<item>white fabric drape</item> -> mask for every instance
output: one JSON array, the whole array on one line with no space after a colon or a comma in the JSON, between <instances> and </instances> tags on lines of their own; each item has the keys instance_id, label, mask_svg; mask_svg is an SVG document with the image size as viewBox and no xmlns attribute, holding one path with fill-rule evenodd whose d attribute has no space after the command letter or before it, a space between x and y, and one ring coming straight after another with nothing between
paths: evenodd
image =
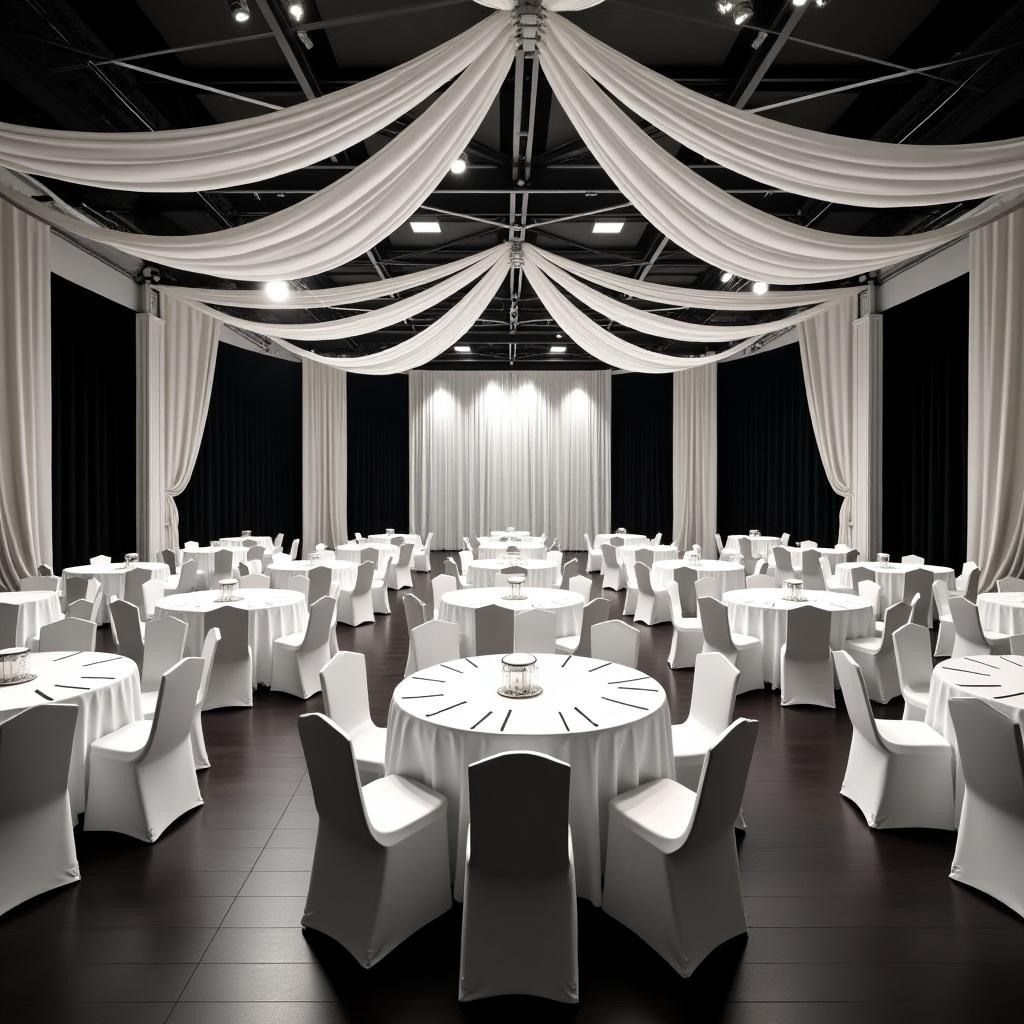
<instances>
[{"instance_id":1,"label":"white fabric drape","mask_svg":"<svg viewBox=\"0 0 1024 1024\"><path fill-rule=\"evenodd\" d=\"M410 519L425 533L433 530L435 548L458 548L464 535L509 525L558 538L566 549L582 549L584 532L607 531L610 514L610 374L606 372L420 372L410 374Z\"/></svg>"},{"instance_id":2,"label":"white fabric drape","mask_svg":"<svg viewBox=\"0 0 1024 1024\"><path fill-rule=\"evenodd\" d=\"M699 94L647 68L600 41L562 17L547 18L544 39L561 41L584 70L626 107L682 145L742 175L794 193L831 202L873 207L926 206L981 198L1024 186L1024 138L962 145L929 145L897 144L847 138L785 124Z\"/></svg>"},{"instance_id":3,"label":"white fabric drape","mask_svg":"<svg viewBox=\"0 0 1024 1024\"><path fill-rule=\"evenodd\" d=\"M347 381L346 375L306 360L302 365L302 481L303 539L307 552L317 543L324 543L331 549L347 541Z\"/></svg>"},{"instance_id":4,"label":"white fabric drape","mask_svg":"<svg viewBox=\"0 0 1024 1024\"><path fill-rule=\"evenodd\" d=\"M605 0L542 0L541 5L548 11L572 12L587 9L601 4ZM510 11L516 8L518 0L474 0L482 6L497 10Z\"/></svg>"},{"instance_id":5,"label":"white fabric drape","mask_svg":"<svg viewBox=\"0 0 1024 1024\"><path fill-rule=\"evenodd\" d=\"M881 533L883 412L882 405L883 341L883 316L877 313L862 316L853 323L853 355L854 363L852 384L854 417L853 493L850 506L852 538L850 544L870 559L883 546ZM869 308L876 308L873 285L868 288Z\"/></svg>"},{"instance_id":6,"label":"white fabric drape","mask_svg":"<svg viewBox=\"0 0 1024 1024\"><path fill-rule=\"evenodd\" d=\"M1018 212L973 234L970 246L970 315L968 381L968 471L967 556L981 566L980 589L989 589L999 578L1024 574L1024 404L1021 399L1024 382L1024 212Z\"/></svg>"},{"instance_id":7,"label":"white fabric drape","mask_svg":"<svg viewBox=\"0 0 1024 1024\"><path fill-rule=\"evenodd\" d=\"M224 188L270 178L316 163L363 141L408 112L498 44L508 30L509 16L495 14L449 41L412 60L350 87L274 112L224 124L162 131L129 133L58 131L0 123L0 165L19 171L103 188L155 192L178 192Z\"/></svg>"},{"instance_id":8,"label":"white fabric drape","mask_svg":"<svg viewBox=\"0 0 1024 1024\"><path fill-rule=\"evenodd\" d=\"M675 373L673 381L673 538L680 551L687 550L694 544L700 544L707 557L715 557L715 533L717 526L717 473L718 451L717 414L717 365L711 365L685 372Z\"/></svg>"},{"instance_id":9,"label":"white fabric drape","mask_svg":"<svg viewBox=\"0 0 1024 1024\"><path fill-rule=\"evenodd\" d=\"M174 499L183 492L190 480L204 432L215 367L218 341L216 321L187 304L172 298L164 302L162 311L165 324L162 378L162 412L164 423L164 462L163 466L164 506L163 537L164 547L179 548L178 511Z\"/></svg>"},{"instance_id":10,"label":"white fabric drape","mask_svg":"<svg viewBox=\"0 0 1024 1024\"><path fill-rule=\"evenodd\" d=\"M49 229L6 203L0 201L0 589L17 589L20 578L35 574L40 562L52 563L51 370Z\"/></svg>"}]
</instances>

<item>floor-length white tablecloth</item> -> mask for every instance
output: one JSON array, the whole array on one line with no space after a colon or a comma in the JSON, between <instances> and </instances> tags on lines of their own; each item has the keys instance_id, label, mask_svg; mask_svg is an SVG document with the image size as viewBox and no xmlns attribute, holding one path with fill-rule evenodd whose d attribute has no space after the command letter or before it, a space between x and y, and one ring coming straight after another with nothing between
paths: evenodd
<instances>
[{"instance_id":1,"label":"floor-length white tablecloth","mask_svg":"<svg viewBox=\"0 0 1024 1024\"><path fill-rule=\"evenodd\" d=\"M751 542L752 555L756 558L768 559L773 547L781 545L781 537L761 535L756 537L750 537L746 534L728 535L724 553L728 553L735 557L739 556L740 552L738 542L740 537L747 537Z\"/></svg>"},{"instance_id":2,"label":"floor-length white tablecloth","mask_svg":"<svg viewBox=\"0 0 1024 1024\"><path fill-rule=\"evenodd\" d=\"M511 536L520 539L525 539L539 536L528 530L505 530L499 529L490 531L490 537L494 539L499 539Z\"/></svg>"},{"instance_id":3,"label":"floor-length white tablecloth","mask_svg":"<svg viewBox=\"0 0 1024 1024\"><path fill-rule=\"evenodd\" d=\"M733 562L718 560L702 560L696 564L677 559L672 559L655 562L652 572L652 582L656 588L665 588L674 578L675 569L686 567L697 569L697 580L708 579L714 580L716 587L715 596L720 599L726 591L745 589L746 575L742 565Z\"/></svg>"},{"instance_id":4,"label":"floor-length white tablecloth","mask_svg":"<svg viewBox=\"0 0 1024 1024\"><path fill-rule=\"evenodd\" d=\"M263 547L268 554L274 546L273 538L268 535L255 535L245 538L240 536L219 538L219 543L234 546L243 546L246 541L254 542L254 544Z\"/></svg>"},{"instance_id":5,"label":"floor-length white tablecloth","mask_svg":"<svg viewBox=\"0 0 1024 1024\"><path fill-rule=\"evenodd\" d=\"M382 571L386 568L388 562L397 559L399 555L399 546L388 544L373 544L350 542L335 548L335 554L338 559L358 564L365 560L369 560L368 550L376 550L378 554L377 572Z\"/></svg>"},{"instance_id":6,"label":"floor-length white tablecloth","mask_svg":"<svg viewBox=\"0 0 1024 1024\"><path fill-rule=\"evenodd\" d=\"M999 632L1013 636L1024 634L1024 592L1009 592L984 594L979 595L977 603L981 622L984 630L990 633Z\"/></svg>"},{"instance_id":7,"label":"floor-length white tablecloth","mask_svg":"<svg viewBox=\"0 0 1024 1024\"><path fill-rule=\"evenodd\" d=\"M395 543L401 544L406 542L414 544L415 547L422 547L422 542L419 534L410 532L411 533L397 533L393 535L382 533L368 535L367 539L369 543L376 545L381 545Z\"/></svg>"},{"instance_id":8,"label":"floor-length white tablecloth","mask_svg":"<svg viewBox=\"0 0 1024 1024\"><path fill-rule=\"evenodd\" d=\"M838 565L842 563L845 559L847 551L833 548L817 548L818 554L827 558L834 573ZM803 551L808 550L787 545L786 549L790 552L793 566L795 570L802 571L803 567ZM775 562L774 555L770 551L768 559L769 565L774 566Z\"/></svg>"},{"instance_id":9,"label":"floor-length white tablecloth","mask_svg":"<svg viewBox=\"0 0 1024 1024\"><path fill-rule=\"evenodd\" d=\"M42 627L63 618L59 596L55 591L17 591L15 592L0 592L0 603L17 606L19 610L15 641L16 646L29 646L30 641L37 636Z\"/></svg>"},{"instance_id":10,"label":"floor-length white tablecloth","mask_svg":"<svg viewBox=\"0 0 1024 1024\"><path fill-rule=\"evenodd\" d=\"M213 578L216 551L227 550L232 553L232 575L237 576L237 567L240 563L249 561L249 549L240 545L223 545L219 548L208 546L182 550L182 560L195 560L197 564L197 570L209 578Z\"/></svg>"},{"instance_id":11,"label":"floor-length white tablecloth","mask_svg":"<svg viewBox=\"0 0 1024 1024\"><path fill-rule=\"evenodd\" d=\"M385 771L413 778L447 796L450 849L453 864L460 862L468 818L468 764L508 749L545 753L571 764L570 813L578 895L599 905L609 799L646 782L674 775L669 709L663 688L655 681L636 670L584 658L538 655L538 679L544 693L531 699L506 699L495 692L501 684L501 655L449 663L460 671L426 670L403 681L394 692L388 721Z\"/></svg>"},{"instance_id":12,"label":"floor-length white tablecloth","mask_svg":"<svg viewBox=\"0 0 1024 1024\"><path fill-rule=\"evenodd\" d=\"M765 680L777 687L781 681L781 647L786 642L789 611L807 604L826 609L831 613L830 645L833 650L842 648L845 641L850 638L875 635L873 608L868 601L852 595L814 591L806 592L807 601L799 603L784 599L782 589L756 589L727 592L723 597L729 611L730 626L734 632L760 638L762 642L762 664Z\"/></svg>"},{"instance_id":13,"label":"floor-length white tablecloth","mask_svg":"<svg viewBox=\"0 0 1024 1024\"><path fill-rule=\"evenodd\" d=\"M511 559L507 558L470 560L466 576L470 587L505 587L506 581L502 574L504 570L513 565L526 569L527 581L526 585L530 587L553 588L559 585L561 573L561 567L545 559Z\"/></svg>"},{"instance_id":14,"label":"floor-length white tablecloth","mask_svg":"<svg viewBox=\"0 0 1024 1024\"><path fill-rule=\"evenodd\" d=\"M270 566L269 573L272 589L288 589L288 582L292 576L300 576L308 579L309 570L319 567L331 568L332 578L331 594L335 597L340 588L351 589L355 583L358 571L358 563L346 560L330 559L282 561Z\"/></svg>"},{"instance_id":15,"label":"floor-length white tablecloth","mask_svg":"<svg viewBox=\"0 0 1024 1024\"><path fill-rule=\"evenodd\" d=\"M38 677L30 682L0 688L0 722L30 707L55 702L77 705L79 709L69 770L68 789L72 814L79 814L85 810L89 745L96 739L144 717L142 707L138 669L133 660L110 653L74 652L33 653L29 657L29 670ZM0 786L17 785L17 778L0 780Z\"/></svg>"},{"instance_id":16,"label":"floor-length white tablecloth","mask_svg":"<svg viewBox=\"0 0 1024 1024\"><path fill-rule=\"evenodd\" d=\"M509 544L505 542L485 539L480 541L478 548L480 559L503 558L511 557L534 560L541 560L545 558L546 549L544 543L535 537L515 542L515 546L519 548L519 555L508 556L508 550Z\"/></svg>"},{"instance_id":17,"label":"floor-length white tablecloth","mask_svg":"<svg viewBox=\"0 0 1024 1024\"><path fill-rule=\"evenodd\" d=\"M249 641L252 649L256 682L270 682L271 674L273 641L280 636L296 633L305 629L308 616L304 596L296 591L277 589L240 590L240 600L231 603L232 607L243 608L249 615ZM184 620L188 625L185 655L200 656L206 632L204 622L206 614L225 606L218 598L220 592L211 590L169 596L157 602L155 609L156 617L171 616Z\"/></svg>"},{"instance_id":18,"label":"floor-length white tablecloth","mask_svg":"<svg viewBox=\"0 0 1024 1024\"><path fill-rule=\"evenodd\" d=\"M457 623L463 642L463 652L472 656L476 649L475 610L488 604L496 604L518 612L539 608L555 611L555 637L578 635L582 624L582 614L584 602L582 596L571 591L546 588L523 588L524 600L509 600L505 598L509 588L504 586L494 588L479 587L447 592L442 596L437 618Z\"/></svg>"},{"instance_id":19,"label":"floor-length white tablecloth","mask_svg":"<svg viewBox=\"0 0 1024 1024\"><path fill-rule=\"evenodd\" d=\"M674 545L652 545L648 544L637 547L620 546L616 549L616 558L621 567L635 565L637 551L643 548L652 553L652 563L668 560L678 559L678 548Z\"/></svg>"},{"instance_id":20,"label":"floor-length white tablecloth","mask_svg":"<svg viewBox=\"0 0 1024 1024\"><path fill-rule=\"evenodd\" d=\"M62 575L65 581L70 578L97 578L105 598L101 601L99 623L106 623L109 619L108 608L111 598L124 599L125 581L127 570L122 562L98 565L84 565L65 568ZM164 562L138 562L135 567L151 570L151 579L166 582L170 576L170 570Z\"/></svg>"},{"instance_id":21,"label":"floor-length white tablecloth","mask_svg":"<svg viewBox=\"0 0 1024 1024\"><path fill-rule=\"evenodd\" d=\"M649 539L646 535L631 533L622 534L610 533L599 533L594 538L595 547L599 549L603 544L612 543L613 538L620 537L623 541L623 547L636 547L646 545Z\"/></svg>"},{"instance_id":22,"label":"floor-length white tablecloth","mask_svg":"<svg viewBox=\"0 0 1024 1024\"><path fill-rule=\"evenodd\" d=\"M874 573L875 579L881 589L882 609L903 600L904 578L907 572L916 569L925 569L932 573L934 579L944 581L951 590L955 584L955 573L952 568L940 566L897 563L883 566L876 562L858 562L854 563L842 562L836 568L837 583L848 589L851 585L851 570L856 567L868 568Z\"/></svg>"}]
</instances>

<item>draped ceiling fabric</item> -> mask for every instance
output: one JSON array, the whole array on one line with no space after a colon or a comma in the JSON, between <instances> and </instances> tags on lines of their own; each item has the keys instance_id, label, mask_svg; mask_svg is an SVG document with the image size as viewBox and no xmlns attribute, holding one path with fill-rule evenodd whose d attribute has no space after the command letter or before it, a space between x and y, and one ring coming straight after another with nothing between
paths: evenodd
<instances>
[{"instance_id":1,"label":"draped ceiling fabric","mask_svg":"<svg viewBox=\"0 0 1024 1024\"><path fill-rule=\"evenodd\" d=\"M303 541L307 554L319 542L332 548L347 541L347 380L344 373L337 373L316 363L305 361L302 365L302 532Z\"/></svg>"},{"instance_id":2,"label":"draped ceiling fabric","mask_svg":"<svg viewBox=\"0 0 1024 1024\"><path fill-rule=\"evenodd\" d=\"M437 549L460 548L462 536L470 530L478 534L510 525L559 538L564 549L581 550L584 531L593 534L610 529L610 372L443 372L421 371L410 374L410 519L424 534L433 530Z\"/></svg>"},{"instance_id":3,"label":"draped ceiling fabric","mask_svg":"<svg viewBox=\"0 0 1024 1024\"><path fill-rule=\"evenodd\" d=\"M718 407L718 369L715 364L686 372L675 373L673 381L673 537L681 552L699 543L706 557L716 557L715 534L717 527Z\"/></svg>"},{"instance_id":4,"label":"draped ceiling fabric","mask_svg":"<svg viewBox=\"0 0 1024 1024\"><path fill-rule=\"evenodd\" d=\"M52 431L51 410L50 253L48 228L6 203L0 202L0 429L0 589L18 589L20 578L36 574L37 565L53 561L51 435Z\"/></svg>"},{"instance_id":5,"label":"draped ceiling fabric","mask_svg":"<svg viewBox=\"0 0 1024 1024\"><path fill-rule=\"evenodd\" d=\"M1021 395L1024 367L1024 212L1018 212L973 234L970 246L970 314L968 371L968 464L967 557L981 566L980 589L987 590L1001 577L1024 575L1024 406Z\"/></svg>"}]
</instances>

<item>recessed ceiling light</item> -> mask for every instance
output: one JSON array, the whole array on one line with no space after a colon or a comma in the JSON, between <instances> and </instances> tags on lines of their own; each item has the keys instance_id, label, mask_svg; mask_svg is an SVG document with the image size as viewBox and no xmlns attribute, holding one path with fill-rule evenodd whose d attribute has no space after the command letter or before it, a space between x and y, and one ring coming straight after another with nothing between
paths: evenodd
<instances>
[{"instance_id":1,"label":"recessed ceiling light","mask_svg":"<svg viewBox=\"0 0 1024 1024\"><path fill-rule=\"evenodd\" d=\"M263 290L269 299L276 302L283 302L288 298L290 291L289 284L285 281L269 281L265 283Z\"/></svg>"},{"instance_id":2,"label":"recessed ceiling light","mask_svg":"<svg viewBox=\"0 0 1024 1024\"><path fill-rule=\"evenodd\" d=\"M414 220L409 222L410 227L414 233L423 234L437 234L441 233L441 228L438 220Z\"/></svg>"},{"instance_id":3,"label":"recessed ceiling light","mask_svg":"<svg viewBox=\"0 0 1024 1024\"><path fill-rule=\"evenodd\" d=\"M233 20L241 24L250 21L250 12L248 4L248 0L229 0L229 11Z\"/></svg>"},{"instance_id":4,"label":"recessed ceiling light","mask_svg":"<svg viewBox=\"0 0 1024 1024\"><path fill-rule=\"evenodd\" d=\"M472 351L471 346L463 344L459 344L454 346L454 351L458 353L469 353Z\"/></svg>"},{"instance_id":5,"label":"recessed ceiling light","mask_svg":"<svg viewBox=\"0 0 1024 1024\"><path fill-rule=\"evenodd\" d=\"M563 354L567 351L567 347L564 345L551 345L549 351L552 354Z\"/></svg>"},{"instance_id":6,"label":"recessed ceiling light","mask_svg":"<svg viewBox=\"0 0 1024 1024\"><path fill-rule=\"evenodd\" d=\"M466 155L464 152L452 162L450 169L452 173L459 174L464 173L467 168L467 162Z\"/></svg>"},{"instance_id":7,"label":"recessed ceiling light","mask_svg":"<svg viewBox=\"0 0 1024 1024\"><path fill-rule=\"evenodd\" d=\"M555 334L556 339L560 339L559 340L563 338L563 334L559 332Z\"/></svg>"},{"instance_id":8,"label":"recessed ceiling light","mask_svg":"<svg viewBox=\"0 0 1024 1024\"><path fill-rule=\"evenodd\" d=\"M754 294L763 295L769 291L769 286L766 282L760 281L752 283L751 289Z\"/></svg>"},{"instance_id":9,"label":"recessed ceiling light","mask_svg":"<svg viewBox=\"0 0 1024 1024\"><path fill-rule=\"evenodd\" d=\"M592 230L594 234L617 234L621 232L624 226L624 221L614 221L605 220L594 222Z\"/></svg>"},{"instance_id":10,"label":"recessed ceiling light","mask_svg":"<svg viewBox=\"0 0 1024 1024\"><path fill-rule=\"evenodd\" d=\"M733 273L726 271L722 271L720 276L720 280L724 285L732 281L734 277Z\"/></svg>"},{"instance_id":11,"label":"recessed ceiling light","mask_svg":"<svg viewBox=\"0 0 1024 1024\"><path fill-rule=\"evenodd\" d=\"M806 6L807 0L792 0L792 5L795 7L801 7Z\"/></svg>"}]
</instances>

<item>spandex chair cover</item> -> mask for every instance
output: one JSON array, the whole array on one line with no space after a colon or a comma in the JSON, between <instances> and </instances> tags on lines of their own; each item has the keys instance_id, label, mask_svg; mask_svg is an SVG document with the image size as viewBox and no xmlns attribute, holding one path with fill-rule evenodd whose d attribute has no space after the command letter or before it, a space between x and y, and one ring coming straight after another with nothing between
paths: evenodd
<instances>
[{"instance_id":1,"label":"spandex chair cover","mask_svg":"<svg viewBox=\"0 0 1024 1024\"><path fill-rule=\"evenodd\" d=\"M361 783L365 783L384 776L384 759L387 731L373 723L370 715L365 656L355 652L346 651L337 653L319 674L326 715L346 733L359 769Z\"/></svg>"}]
</instances>

